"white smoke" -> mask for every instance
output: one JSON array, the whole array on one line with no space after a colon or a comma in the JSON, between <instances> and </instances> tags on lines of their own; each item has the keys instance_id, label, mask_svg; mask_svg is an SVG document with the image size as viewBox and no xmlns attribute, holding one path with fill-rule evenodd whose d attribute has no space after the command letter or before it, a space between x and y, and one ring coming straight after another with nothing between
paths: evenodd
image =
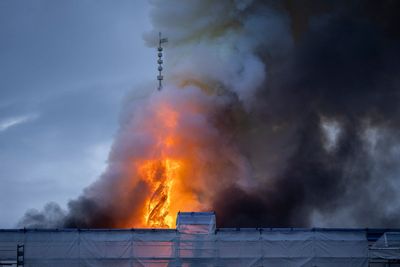
<instances>
[{"instance_id":1,"label":"white smoke","mask_svg":"<svg viewBox=\"0 0 400 267\"><path fill-rule=\"evenodd\" d=\"M268 54L272 57L283 57L292 44L288 18L278 9L264 7L259 10L247 10L252 1L207 1L201 0L184 2L176 0L169 1L167 6L163 1L151 1L153 8L151 14L154 30L145 35L145 39L150 46L155 46L159 30L170 39L167 48L166 75L169 83L173 83L179 86L186 80L195 80L207 84L211 89L216 90L221 87L236 93L241 101L249 108L256 92L266 80L266 67L264 62L258 54Z\"/></svg>"}]
</instances>

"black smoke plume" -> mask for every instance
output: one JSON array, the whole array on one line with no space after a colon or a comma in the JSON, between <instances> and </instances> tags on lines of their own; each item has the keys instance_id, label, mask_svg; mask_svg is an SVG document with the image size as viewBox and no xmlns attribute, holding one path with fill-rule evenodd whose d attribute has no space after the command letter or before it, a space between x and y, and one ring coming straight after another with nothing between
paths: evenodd
<instances>
[{"instance_id":1,"label":"black smoke plume","mask_svg":"<svg viewBox=\"0 0 400 267\"><path fill-rule=\"evenodd\" d=\"M332 1L324 7L313 6L321 1L291 1L288 6L294 5L300 9L289 9L296 42L289 56L282 62L270 65L270 79L257 93L257 100L250 114L254 121L248 129L253 132L238 138L241 145L265 172L261 172L260 179L264 185L247 191L233 185L217 194L214 205L221 226L237 227L274 226L279 227L320 225L327 226L351 226L398 227L400 221L397 200L399 181L399 150L400 42L400 31L396 26L399 19L394 10L400 10L399 2L392 1L352 1L348 3ZM332 141L327 140L327 131L339 131ZM265 176L270 168L281 168L270 177ZM261 50L260 57L269 59ZM329 124L336 129L329 130ZM324 131L324 124L328 126Z\"/></svg>"}]
</instances>

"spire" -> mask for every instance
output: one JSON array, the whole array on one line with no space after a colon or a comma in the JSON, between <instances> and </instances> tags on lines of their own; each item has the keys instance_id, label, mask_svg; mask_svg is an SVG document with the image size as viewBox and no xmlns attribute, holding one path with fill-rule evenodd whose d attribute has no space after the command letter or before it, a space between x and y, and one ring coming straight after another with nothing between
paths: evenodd
<instances>
[{"instance_id":1,"label":"spire","mask_svg":"<svg viewBox=\"0 0 400 267\"><path fill-rule=\"evenodd\" d=\"M159 45L157 51L158 49L158 61L157 59L159 75L158 74L157 79L159 82L158 90L160 91L162 88L162 81L164 77L163 77L162 73L163 67L162 68L163 61L162 59L163 55L162 50L163 52L162 44L168 42L168 39L166 38L162 38L161 31L159 34Z\"/></svg>"}]
</instances>

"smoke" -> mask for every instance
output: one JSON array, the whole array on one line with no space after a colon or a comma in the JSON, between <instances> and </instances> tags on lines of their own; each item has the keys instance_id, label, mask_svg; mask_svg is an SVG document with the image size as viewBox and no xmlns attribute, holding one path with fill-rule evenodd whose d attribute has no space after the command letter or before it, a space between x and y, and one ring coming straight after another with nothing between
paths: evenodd
<instances>
[{"instance_id":1,"label":"smoke","mask_svg":"<svg viewBox=\"0 0 400 267\"><path fill-rule=\"evenodd\" d=\"M185 167L175 185L176 194L171 197L171 214L180 210L216 210L219 227L293 227L320 226L395 227L399 225L400 204L396 202L399 193L400 125L399 103L400 33L397 27L399 4L394 1L329 1L322 3L313 0L293 1L182 1L172 0L168 2L152 0L152 19L155 30L143 36L149 46L155 46L159 30L170 40L166 52L166 87L160 92L153 92L145 100L128 97L121 116L121 126L111 151L107 169L97 182L85 189L81 197L70 202L66 212L51 204L42 211L28 211L19 226L36 227L142 227L147 197L152 194L151 189L141 176L135 164L159 157L160 137L174 136L173 145L163 149L164 156L185 160ZM174 118L173 128L168 120Z\"/></svg>"},{"instance_id":2,"label":"smoke","mask_svg":"<svg viewBox=\"0 0 400 267\"><path fill-rule=\"evenodd\" d=\"M257 91L257 101L253 102L252 131L237 140L254 161L260 184L255 190L245 190L235 185L221 193L214 203L221 226L307 226L311 225L328 226L398 226L399 220L397 215L399 211L396 201L399 173L399 138L398 81L399 66L399 34L392 31L390 20L396 18L388 16L384 22L376 18L383 18L384 14L370 14L370 10L380 10L381 2L373 9L371 2L363 1L346 5L339 3L335 6L326 7L325 11L309 17L307 28L296 34L296 42L289 54L278 66L266 63L270 70L270 80L264 83L264 88ZM312 1L301 1L305 6ZM305 15L292 15L292 19ZM292 12L302 12L301 8ZM263 129L259 133L254 129Z\"/></svg>"}]
</instances>

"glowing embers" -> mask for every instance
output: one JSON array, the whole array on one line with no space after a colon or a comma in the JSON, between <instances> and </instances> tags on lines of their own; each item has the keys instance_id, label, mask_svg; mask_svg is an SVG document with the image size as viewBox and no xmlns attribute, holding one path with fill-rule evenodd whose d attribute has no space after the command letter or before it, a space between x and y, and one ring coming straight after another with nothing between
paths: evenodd
<instances>
[{"instance_id":1,"label":"glowing embers","mask_svg":"<svg viewBox=\"0 0 400 267\"><path fill-rule=\"evenodd\" d=\"M179 176L179 172L181 168L181 162L177 160L166 158L167 159L151 160L146 160L140 168L140 173L143 179L148 185L151 193L146 202L145 217L145 221L148 227L161 228L171 228L174 226L173 217L170 213L170 207L171 191L175 180Z\"/></svg>"}]
</instances>

